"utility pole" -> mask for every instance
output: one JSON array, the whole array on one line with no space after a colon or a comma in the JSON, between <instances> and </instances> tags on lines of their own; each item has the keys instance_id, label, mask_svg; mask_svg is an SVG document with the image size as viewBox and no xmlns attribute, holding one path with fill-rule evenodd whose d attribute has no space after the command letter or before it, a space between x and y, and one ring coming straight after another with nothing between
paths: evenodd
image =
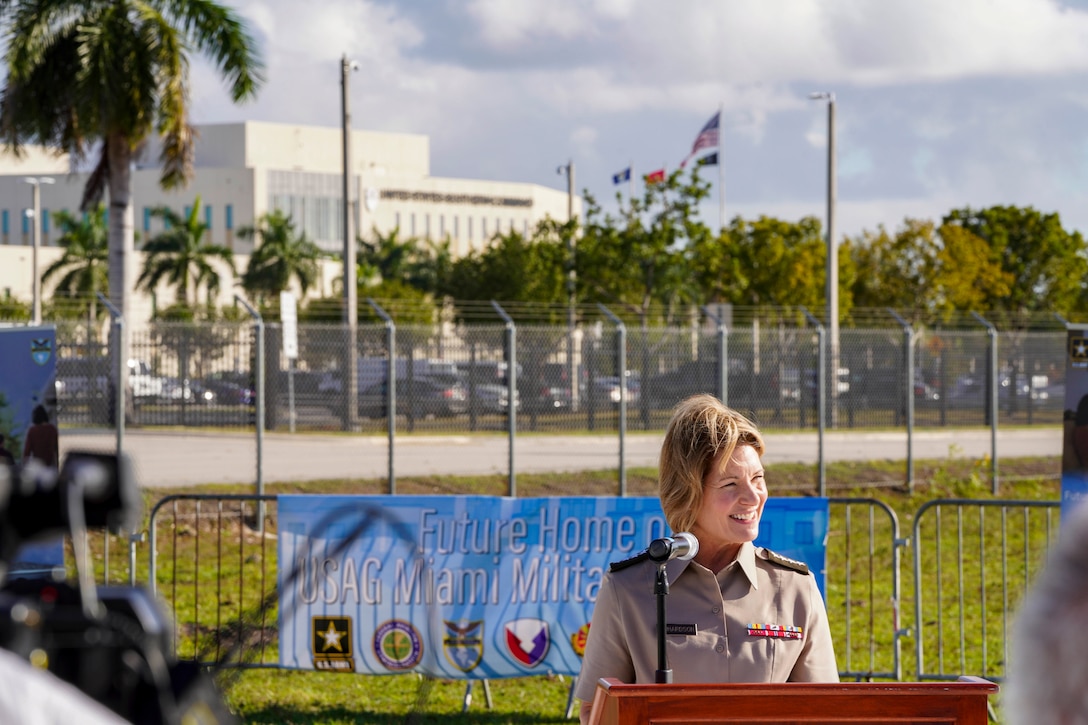
<instances>
[{"instance_id":1,"label":"utility pole","mask_svg":"<svg viewBox=\"0 0 1088 725\"><path fill-rule=\"evenodd\" d=\"M354 430L357 424L358 410L357 406L358 394L358 354L356 342L358 318L357 305L356 254L352 221L351 185L352 175L351 128L349 98L349 78L351 71L359 69L359 62L351 61L343 54L341 64L341 77L343 176L342 184L343 258L343 321L346 325L348 338L346 348L344 380L346 396L346 409L345 422L348 430ZM390 350L390 355L395 357L395 351Z\"/></svg>"},{"instance_id":2,"label":"utility pole","mask_svg":"<svg viewBox=\"0 0 1088 725\"><path fill-rule=\"evenodd\" d=\"M567 240L568 262L569 267L567 280L568 302L567 361L567 366L571 388L571 408L576 411L579 407L579 391L575 351L576 295L575 242L574 238L575 230L574 198L575 178L575 169L573 161L569 160L567 164L557 168L557 174L566 174L568 198L567 218L569 229Z\"/></svg>"},{"instance_id":3,"label":"utility pole","mask_svg":"<svg viewBox=\"0 0 1088 725\"><path fill-rule=\"evenodd\" d=\"M830 383L829 394L830 401L831 427L837 427L840 358L837 249L835 225L835 212L837 200L836 142L835 125L835 96L833 92L814 92L809 97L815 100L828 100L828 112L827 196L826 285L826 318L829 332L830 362Z\"/></svg>"}]
</instances>

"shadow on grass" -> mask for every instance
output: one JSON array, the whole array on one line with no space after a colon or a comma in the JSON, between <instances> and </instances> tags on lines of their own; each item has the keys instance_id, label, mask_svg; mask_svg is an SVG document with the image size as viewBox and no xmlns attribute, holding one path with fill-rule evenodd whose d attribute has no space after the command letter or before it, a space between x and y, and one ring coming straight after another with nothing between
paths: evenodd
<instances>
[{"instance_id":1,"label":"shadow on grass","mask_svg":"<svg viewBox=\"0 0 1088 725\"><path fill-rule=\"evenodd\" d=\"M426 712L399 714L341 707L327 707L318 712L273 706L267 708L245 712L242 717L247 724L270 725L338 725L352 723L375 725L423 725L433 723L452 725L476 723L483 724L525 724L548 725L577 722L576 718L568 720L560 715L549 717L534 713L471 711L466 713Z\"/></svg>"}]
</instances>

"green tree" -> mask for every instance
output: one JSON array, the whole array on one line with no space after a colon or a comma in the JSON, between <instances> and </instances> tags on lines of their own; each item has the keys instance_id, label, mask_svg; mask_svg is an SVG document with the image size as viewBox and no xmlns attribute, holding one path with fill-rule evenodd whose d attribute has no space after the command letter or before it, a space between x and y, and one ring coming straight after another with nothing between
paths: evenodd
<instances>
[{"instance_id":1,"label":"green tree","mask_svg":"<svg viewBox=\"0 0 1088 725\"><path fill-rule=\"evenodd\" d=\"M726 300L736 305L753 306L805 306L815 314L825 306L826 290L826 241L822 233L820 221L814 217L805 217L794 223L771 217L763 216L748 222L736 216L721 236L720 250L730 261L729 270L733 278L719 289ZM840 277L840 314L843 310L842 281ZM840 273L844 255L840 255Z\"/></svg>"},{"instance_id":2,"label":"green tree","mask_svg":"<svg viewBox=\"0 0 1088 725\"><path fill-rule=\"evenodd\" d=\"M108 227L103 206L99 204L90 212L79 217L66 211L58 211L52 216L61 232L58 243L64 250L63 255L43 271L42 283L59 276L53 297L66 296L82 309L86 309L89 321L99 318L97 294L108 290Z\"/></svg>"},{"instance_id":3,"label":"green tree","mask_svg":"<svg viewBox=\"0 0 1088 725\"><path fill-rule=\"evenodd\" d=\"M932 221L907 218L901 227L891 234L881 225L876 232L865 231L856 238L848 239L840 250L840 260L844 257L853 265L855 277L849 289L854 306L862 308L893 308L914 321L929 320L938 305L939 298L934 287L938 273L942 242Z\"/></svg>"},{"instance_id":4,"label":"green tree","mask_svg":"<svg viewBox=\"0 0 1088 725\"><path fill-rule=\"evenodd\" d=\"M1088 271L1088 249L1080 233L1064 231L1058 213L1044 214L1031 207L995 206L987 209L975 210L968 208L953 210L944 219L944 227L958 226L984 240L989 247L991 258L1011 277L1008 292L1002 295L987 295L985 309L1004 311L1021 315L1038 311L1055 311L1067 313L1075 309L1084 288L1083 281Z\"/></svg>"},{"instance_id":5,"label":"green tree","mask_svg":"<svg viewBox=\"0 0 1088 725\"><path fill-rule=\"evenodd\" d=\"M361 287L382 282L399 281L426 294L435 295L439 290L452 269L452 256L448 240L438 241L414 238L402 241L399 237L399 228L395 228L383 236L376 228L373 232L374 242L361 241L359 260L361 273L358 277Z\"/></svg>"},{"instance_id":6,"label":"green tree","mask_svg":"<svg viewBox=\"0 0 1088 725\"><path fill-rule=\"evenodd\" d=\"M292 278L297 281L303 295L318 281L318 261L322 255L320 249L302 233L297 232L294 223L289 216L277 209L262 216L256 226L243 227L239 231L239 236L244 239L260 238L259 242L250 258L242 278L242 287L262 304L289 288Z\"/></svg>"},{"instance_id":7,"label":"green tree","mask_svg":"<svg viewBox=\"0 0 1088 725\"><path fill-rule=\"evenodd\" d=\"M189 121L190 55L194 51L209 57L225 81L235 103L253 97L262 79L262 67L253 41L233 10L207 0L0 0L0 16L8 22L5 44L6 78L0 100L0 138L17 153L23 143L38 143L68 151L78 158L97 146L97 161L84 189L82 209L89 210L109 192L109 286L111 300L128 320L130 282L125 273L134 248L131 164L135 154L153 134L161 138L162 186L175 189L191 177L195 138Z\"/></svg>"},{"instance_id":8,"label":"green tree","mask_svg":"<svg viewBox=\"0 0 1088 725\"><path fill-rule=\"evenodd\" d=\"M163 280L175 286L177 302L190 305L189 292L191 287L194 294L193 304L197 302L200 284L206 286L208 307L212 307L214 295L220 288L221 282L219 272L210 260L218 259L225 263L233 275L235 271L232 252L228 247L203 242L209 227L200 219L201 200L198 196L188 215L183 216L166 206L158 206L151 210L152 216L163 218L167 228L150 239L143 248L147 254L143 270L136 284L152 292Z\"/></svg>"},{"instance_id":9,"label":"green tree","mask_svg":"<svg viewBox=\"0 0 1088 725\"><path fill-rule=\"evenodd\" d=\"M996 304L1009 297L1014 281L1013 273L1003 269L999 259L985 240L958 224L944 224L939 230L941 245L937 255L931 292L928 296L918 298L931 300L935 314L944 316L957 311L972 311L997 309Z\"/></svg>"},{"instance_id":10,"label":"green tree","mask_svg":"<svg viewBox=\"0 0 1088 725\"><path fill-rule=\"evenodd\" d=\"M520 232L512 231L497 236L488 248L475 251L455 261L442 293L456 300L465 301L497 300L503 302L537 302L543 307L560 304L566 300L565 283L566 251L561 242L548 236L557 232L561 225L547 221L538 225L538 235L528 240ZM458 316L464 318L464 310L459 308Z\"/></svg>"},{"instance_id":11,"label":"green tree","mask_svg":"<svg viewBox=\"0 0 1088 725\"><path fill-rule=\"evenodd\" d=\"M698 205L708 194L709 185L699 180L697 170L693 170L689 180L683 180L678 169L662 183L646 184L641 197L633 196L621 204L620 219L604 213L591 195L585 194L586 206L584 234L578 241L575 259L580 297L615 306L638 317L642 326L647 326L654 311L667 322L671 322L684 303L692 303L697 292L691 284L691 270L687 262L686 247L700 244L710 235L709 229L698 219Z\"/></svg>"}]
</instances>

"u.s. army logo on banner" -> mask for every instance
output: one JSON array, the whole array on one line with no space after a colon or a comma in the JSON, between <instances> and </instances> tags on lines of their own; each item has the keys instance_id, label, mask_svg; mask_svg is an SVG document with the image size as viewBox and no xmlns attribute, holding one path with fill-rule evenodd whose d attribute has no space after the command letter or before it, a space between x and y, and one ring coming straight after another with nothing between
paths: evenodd
<instances>
[{"instance_id":1,"label":"u.s. army logo on banner","mask_svg":"<svg viewBox=\"0 0 1088 725\"><path fill-rule=\"evenodd\" d=\"M443 640L443 650L448 661L455 667L464 672L470 671L476 667L482 659L484 646L482 633L484 620L468 621L450 621L445 622L447 632Z\"/></svg>"},{"instance_id":2,"label":"u.s. army logo on banner","mask_svg":"<svg viewBox=\"0 0 1088 725\"><path fill-rule=\"evenodd\" d=\"M312 652L314 669L341 672L355 672L355 666L352 650L352 622L350 617L329 617L313 616L312 621Z\"/></svg>"},{"instance_id":3,"label":"u.s. army logo on banner","mask_svg":"<svg viewBox=\"0 0 1088 725\"><path fill-rule=\"evenodd\" d=\"M1081 335L1071 335L1069 338L1069 350L1070 362L1072 367L1088 367L1088 337Z\"/></svg>"},{"instance_id":4,"label":"u.s. army logo on banner","mask_svg":"<svg viewBox=\"0 0 1088 725\"><path fill-rule=\"evenodd\" d=\"M33 338L31 342L31 356L34 362L40 366L45 365L49 360L52 354L53 346L53 341L49 338Z\"/></svg>"}]
</instances>

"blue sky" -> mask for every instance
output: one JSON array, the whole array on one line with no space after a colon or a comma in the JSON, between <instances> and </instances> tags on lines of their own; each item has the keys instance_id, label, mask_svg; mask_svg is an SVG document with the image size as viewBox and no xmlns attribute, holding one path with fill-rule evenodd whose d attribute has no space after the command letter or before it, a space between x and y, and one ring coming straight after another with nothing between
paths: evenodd
<instances>
[{"instance_id":1,"label":"blue sky","mask_svg":"<svg viewBox=\"0 0 1088 725\"><path fill-rule=\"evenodd\" d=\"M429 135L433 175L530 182L566 190L556 167L573 159L578 189L612 200L612 175L632 163L637 173L680 164L704 123L722 106L726 217L825 215L827 103L808 99L813 90L836 93L839 177L838 232L852 236L882 225L897 229L907 217L938 219L953 207L1013 204L1059 213L1066 228L1088 232L1088 6L1085 0L432 0L228 0L249 23L267 62L268 82L255 102L234 107L206 63L193 66L194 123L248 120L340 126L339 59L345 53L362 64L351 80L353 127ZM718 224L717 187L703 211L708 224Z\"/></svg>"}]
</instances>

